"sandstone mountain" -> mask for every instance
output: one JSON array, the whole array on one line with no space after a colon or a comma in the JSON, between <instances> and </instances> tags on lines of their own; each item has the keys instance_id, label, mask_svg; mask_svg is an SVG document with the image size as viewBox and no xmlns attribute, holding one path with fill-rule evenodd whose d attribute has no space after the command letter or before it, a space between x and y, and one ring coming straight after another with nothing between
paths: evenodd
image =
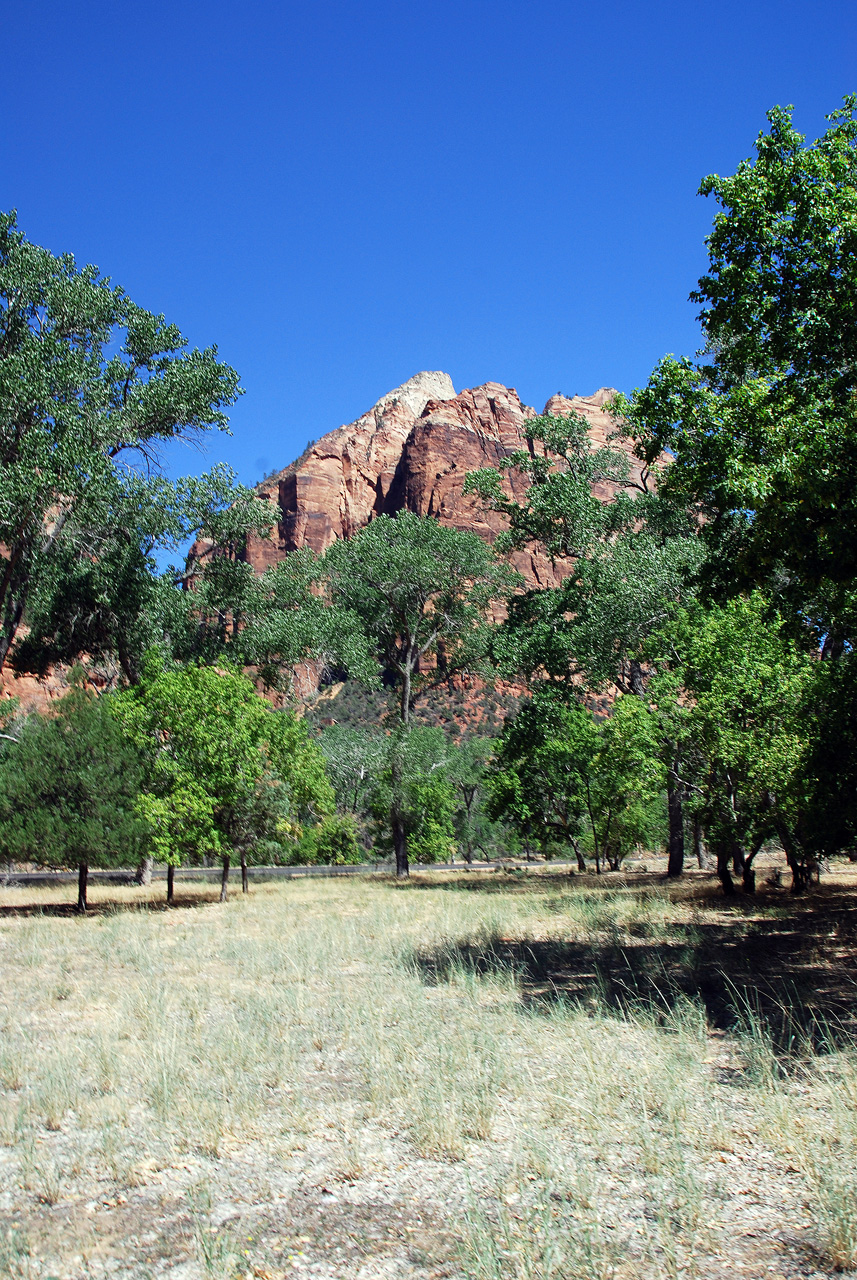
<instances>
[{"instance_id":1,"label":"sandstone mountain","mask_svg":"<svg viewBox=\"0 0 857 1280\"><path fill-rule=\"evenodd\" d=\"M496 466L509 454L526 446L524 426L537 412L521 402L516 390L491 382L457 394L447 373L422 372L386 395L354 422L332 431L307 448L297 461L270 476L256 488L260 496L277 505L276 523L269 538L252 538L246 556L259 573L293 550L307 545L320 554L337 538L348 537L379 514L393 514L402 509L433 516L454 528L470 530L491 541L502 528L502 517L484 511L478 498L462 494L467 471ZM578 412L588 420L593 444L602 445L615 424L603 408L615 393L604 387L588 397L552 395L542 412L559 415ZM518 554L514 562L531 585L555 585L559 574L545 557L535 552ZM507 475L508 491L521 497L526 486L520 477ZM638 477L640 464L632 459L632 471Z\"/></svg>"},{"instance_id":2,"label":"sandstone mountain","mask_svg":"<svg viewBox=\"0 0 857 1280\"><path fill-rule=\"evenodd\" d=\"M456 394L451 378L443 372L422 372L387 394L353 423L335 429L307 448L301 457L257 486L258 494L276 506L274 525L269 538L251 538L246 557L259 574L295 549L308 546L320 554L337 538L350 536L377 515L406 510L435 517L454 528L470 530L492 542L503 525L502 517L485 511L477 498L462 494L466 472L497 465L509 454L526 446L524 426L537 412L521 402L516 390L491 382ZM551 396L542 412L561 415L577 411L587 419L594 445L604 444L614 424L604 407L615 392L604 387L590 396ZM24 708L43 710L66 690L61 671L43 679L6 671L0 674L0 699L18 695ZM554 566L536 550L517 554L512 561L531 586L554 586L563 575L563 566ZM527 487L520 476L506 475L507 492L521 497ZM203 558L214 548L200 539L191 550L191 559ZM631 458L632 475L639 477L640 463ZM597 495L607 499L609 486Z\"/></svg>"}]
</instances>

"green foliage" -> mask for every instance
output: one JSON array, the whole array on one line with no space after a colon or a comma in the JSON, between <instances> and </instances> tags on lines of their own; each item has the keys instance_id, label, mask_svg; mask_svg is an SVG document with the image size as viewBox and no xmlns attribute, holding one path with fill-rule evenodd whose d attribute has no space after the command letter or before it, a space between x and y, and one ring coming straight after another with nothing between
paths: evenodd
<instances>
[{"instance_id":1,"label":"green foliage","mask_svg":"<svg viewBox=\"0 0 857 1280\"><path fill-rule=\"evenodd\" d=\"M79 269L70 255L56 256L24 239L12 214L1 214L0 227L0 541L7 551L0 586L0 665L5 660L24 613L33 602L35 628L31 631L30 654L41 637L53 654L68 657L90 643L103 648L108 632L118 649L152 589L152 547L175 544L195 527L215 526L217 513L231 508L233 496L253 508L253 499L233 491L224 505L224 486L231 488L231 476L221 467L202 480L172 484L159 476L158 451L164 442L227 426L225 411L238 396L238 375L217 359L216 348L191 352L177 327L138 306L90 265ZM92 568L104 560L105 572Z\"/></svg>"},{"instance_id":2,"label":"green foliage","mask_svg":"<svg viewBox=\"0 0 857 1280\"><path fill-rule=\"evenodd\" d=\"M371 684L376 673L359 619L351 612L332 606L323 596L321 566L309 547L294 552L258 576L249 563L238 558L240 550L218 543L214 551L196 564L191 581L192 593L181 598L169 627L172 654L176 660L215 663L222 661L255 668L267 688L289 688L293 668L308 658L325 667L344 667Z\"/></svg>"},{"instance_id":3,"label":"green foliage","mask_svg":"<svg viewBox=\"0 0 857 1280\"><path fill-rule=\"evenodd\" d=\"M625 692L640 692L640 678L630 669L643 638L667 618L674 605L691 595L702 557L694 523L649 491L650 474L645 471L640 482L632 482L627 453L612 447L594 447L584 418L576 416L536 418L525 427L528 438L539 446L538 452L520 451L503 461L531 482L522 500L505 497L500 473L486 470L468 475L465 488L479 493L490 506L507 517L510 525L497 544L512 550L536 541L555 559L574 556L560 588L525 592L510 600L508 618L494 640L494 653L509 675L542 676L569 685L583 679L591 690L610 684ZM600 484L614 488L610 499L596 497L593 487Z\"/></svg>"},{"instance_id":4,"label":"green foliage","mask_svg":"<svg viewBox=\"0 0 857 1280\"><path fill-rule=\"evenodd\" d=\"M662 845L665 837L664 788L666 784L666 768L663 761L663 737L662 726L640 697L620 695L610 717L601 724L597 752L593 760L586 795L589 820L589 838L598 869L603 861L613 870L617 870L623 861L635 848L654 849Z\"/></svg>"},{"instance_id":5,"label":"green foliage","mask_svg":"<svg viewBox=\"0 0 857 1280\"><path fill-rule=\"evenodd\" d=\"M300 863L336 865L358 864L365 861L365 854L359 842L356 820L353 814L338 814L325 815L317 825L307 831L299 847Z\"/></svg>"},{"instance_id":6,"label":"green foliage","mask_svg":"<svg viewBox=\"0 0 857 1280\"><path fill-rule=\"evenodd\" d=\"M335 542L323 559L333 603L357 617L382 666L400 682L399 714L403 723L409 722L415 698L450 678L455 672L487 670L485 663L489 631L484 617L491 602L508 590L515 577L496 562L491 551L476 535L451 529L430 518L403 511L393 518L382 515L350 539Z\"/></svg>"},{"instance_id":7,"label":"green foliage","mask_svg":"<svg viewBox=\"0 0 857 1280\"><path fill-rule=\"evenodd\" d=\"M524 434L534 448L516 451L503 460L502 468L517 470L530 483L523 503L507 496L499 471L486 469L467 474L464 491L477 493L490 508L506 516L510 527L499 536L496 547L505 552L539 541L553 560L584 556L602 537L615 512L594 494L595 485L631 486L629 458L623 451L609 446L596 448L592 443L585 417L575 414L563 417L546 415L527 421ZM617 500L624 509L630 499L625 496ZM633 487L645 489L645 483Z\"/></svg>"},{"instance_id":8,"label":"green foliage","mask_svg":"<svg viewBox=\"0 0 857 1280\"><path fill-rule=\"evenodd\" d=\"M586 789L598 747L598 731L592 714L578 702L567 702L557 690L545 686L536 693L507 725L500 740L489 784L488 815L495 819L503 818L519 832L523 839L543 848L556 843L576 848L586 807Z\"/></svg>"},{"instance_id":9,"label":"green foliage","mask_svg":"<svg viewBox=\"0 0 857 1280\"><path fill-rule=\"evenodd\" d=\"M467 861L472 861L477 850L487 857L496 851L496 841L499 833L489 817L486 806L487 796L488 766L494 749L494 742L488 737L463 737L457 745L450 745L448 776L457 796L454 824L457 846Z\"/></svg>"},{"instance_id":10,"label":"green foliage","mask_svg":"<svg viewBox=\"0 0 857 1280\"><path fill-rule=\"evenodd\" d=\"M564 691L547 685L537 689L531 701L524 704L501 738L490 783L489 816L506 819L525 841L548 853L573 849L582 868L586 849L594 855L597 871L605 864L616 870L634 846L654 847L662 838L664 773L659 761L660 741L650 713L639 698L619 698L611 716L600 723L580 701L568 701Z\"/></svg>"},{"instance_id":11,"label":"green foliage","mask_svg":"<svg viewBox=\"0 0 857 1280\"><path fill-rule=\"evenodd\" d=\"M671 717L681 744L695 794L693 805L700 812L712 845L720 852L721 875L729 858L740 868L749 863L765 839L778 835L802 862L803 856L797 847L806 831L805 810L814 783L806 768L808 745L813 737L815 693L821 665L795 643L760 592L719 606L682 611L660 634L652 637L648 647L656 672L647 691L654 709Z\"/></svg>"},{"instance_id":12,"label":"green foliage","mask_svg":"<svg viewBox=\"0 0 857 1280\"><path fill-rule=\"evenodd\" d=\"M424 863L450 860L456 853L454 822L457 804L456 790L450 774L450 745L441 729L417 726L411 729L403 727L384 738L385 758L372 798L372 809L378 829L377 847L383 852L394 849L396 826L400 827L406 837L409 855Z\"/></svg>"},{"instance_id":13,"label":"green foliage","mask_svg":"<svg viewBox=\"0 0 857 1280\"><path fill-rule=\"evenodd\" d=\"M153 556L155 548L178 550L192 534L212 535L221 528L225 515L261 532L269 522L269 511L246 491L235 486L232 471L219 464L203 477L168 481L152 475L144 480L129 471L111 495L104 494L97 527L88 529L84 539L73 528L31 579L27 608L28 634L18 639L12 658L17 669L43 672L56 662L71 662L82 654L108 678L116 678L115 663L128 683L139 680L143 654L156 645L185 660L194 655L187 636L198 638L199 657L208 651L201 641L205 631L202 619L194 616L195 597L184 590L178 570L158 574Z\"/></svg>"},{"instance_id":14,"label":"green foliage","mask_svg":"<svg viewBox=\"0 0 857 1280\"><path fill-rule=\"evenodd\" d=\"M4 743L0 761L0 848L3 858L59 867L81 864L102 867L125 866L136 861L145 845L147 832L136 808L142 769L140 756L115 719L110 695L99 696L76 686L56 706L50 715L32 715L19 730L19 741Z\"/></svg>"},{"instance_id":15,"label":"green foliage","mask_svg":"<svg viewBox=\"0 0 857 1280\"><path fill-rule=\"evenodd\" d=\"M811 399L829 392L837 399L850 397L857 367L857 334L852 323L857 274L857 95L847 95L843 107L828 115L829 129L810 145L792 126L791 108L774 107L768 114L769 132L758 135L755 161L744 161L733 176L710 175L701 182L700 194L713 195L721 207L708 240L710 267L692 298L704 306L700 318L716 360L716 375L719 383L742 383L750 370L763 377L784 378L796 399Z\"/></svg>"},{"instance_id":16,"label":"green foliage","mask_svg":"<svg viewBox=\"0 0 857 1280\"><path fill-rule=\"evenodd\" d=\"M386 745L382 736L371 730L336 724L324 728L318 741L326 763L328 775L335 792L338 807L347 813L356 814L365 809L385 763Z\"/></svg>"},{"instance_id":17,"label":"green foliage","mask_svg":"<svg viewBox=\"0 0 857 1280\"><path fill-rule=\"evenodd\" d=\"M732 177L706 177L700 190L722 205L708 240L710 267L692 298L703 304L701 319L708 344L701 364L669 357L659 364L645 388L615 402L637 440L640 455L652 461L666 447L676 459L662 477L661 492L679 505L691 504L702 518L700 533L711 552L710 585L726 596L759 585L797 620L815 619L820 636L831 627L854 627L853 583L857 564L852 533L857 512L857 398L854 300L857 289L857 99L852 96L829 118L830 128L810 145L791 125L790 111L777 107L768 114L771 129L757 138L755 161L744 161Z\"/></svg>"},{"instance_id":18,"label":"green foliage","mask_svg":"<svg viewBox=\"0 0 857 1280\"><path fill-rule=\"evenodd\" d=\"M564 688L560 701L571 703L582 686L593 694L607 690L643 696L646 680L639 650L648 635L695 595L702 554L695 523L686 513L649 491L650 473L644 469L639 482L631 482L628 456L613 449L597 449L591 442L584 419L547 417L527 426L540 451L516 454L508 460L532 482L521 501L504 497L499 473L480 472L468 477L469 484L510 520L504 543L510 549L536 540L553 556L575 556L559 589L530 591L511 599L507 619L495 639L494 651L502 669ZM620 768L607 784L603 804L592 804L597 786L594 773L588 798L589 832L597 867L603 859L617 866L633 844L650 840L658 804L646 782L641 782L641 801L633 801L630 780ZM540 843L577 840L573 824L546 818L543 804L531 798L536 794L509 775L508 811L541 833ZM680 797L676 790L676 744L664 731L652 747L667 773L670 790L670 866L679 871L683 831ZM615 485L612 496L600 501L592 490L595 483ZM597 757L606 763L595 772L607 779L606 757Z\"/></svg>"},{"instance_id":19,"label":"green foliage","mask_svg":"<svg viewBox=\"0 0 857 1280\"><path fill-rule=\"evenodd\" d=\"M323 559L333 605L356 616L386 675L399 683L398 707L401 730L391 736L387 749L387 761L373 795L372 810L378 820L387 805L385 825L395 849L398 875L407 875L409 849L424 862L453 856L455 846L453 822L456 807L454 788L442 772L443 735L422 726L409 733L414 701L464 671L490 674L487 660L490 629L485 616L492 602L510 590L517 577L497 562L491 550L475 535L448 528L434 520L403 511L394 518L381 516L349 540L336 542ZM424 755L429 762L419 777L413 764Z\"/></svg>"},{"instance_id":20,"label":"green foliage","mask_svg":"<svg viewBox=\"0 0 857 1280\"><path fill-rule=\"evenodd\" d=\"M809 711L804 720L807 738L803 766L804 795L800 838L806 857L816 862L846 850L857 850L857 699L857 658L853 649L836 660L815 664L808 699Z\"/></svg>"},{"instance_id":21,"label":"green foliage","mask_svg":"<svg viewBox=\"0 0 857 1280\"><path fill-rule=\"evenodd\" d=\"M620 797L635 750L640 771L654 770L641 791L654 795L658 770L669 795L670 865L681 863L683 802L705 821L726 884L727 862L747 867L761 842L773 834L783 844L799 884L820 850L841 847L857 828L847 749L857 717L851 657L857 626L853 529L857 515L857 340L853 321L857 276L857 97L850 96L819 140L809 143L792 128L790 109L774 108L755 152L731 177L710 176L700 188L720 205L708 243L710 265L695 294L706 342L702 360L664 358L644 388L613 403L618 432L629 434L658 492L615 496L598 511L591 490L595 478L614 483L622 478L586 438L585 424L546 420L533 433L533 452L510 460L532 483L522 502L509 498L497 473L479 473L467 483L509 519L508 548L540 541L554 558L572 555L576 562L559 592L525 594L514 601L494 649L504 667L564 685L637 693L636 704L622 698L604 729L619 771L592 810L593 839L612 793ZM808 655L814 645L835 663L819 663ZM630 820L634 805L623 802L620 811Z\"/></svg>"},{"instance_id":22,"label":"green foliage","mask_svg":"<svg viewBox=\"0 0 857 1280\"><path fill-rule=\"evenodd\" d=\"M318 745L309 738L305 725L289 712L273 710L256 692L249 678L230 668L190 667L161 670L151 661L140 684L116 699L128 731L148 756L148 779L141 809L155 829L160 855L177 864L184 856L229 855L235 850L249 857L260 846L268 857L276 853L275 846L298 836L300 822L310 821L333 810L333 795Z\"/></svg>"}]
</instances>

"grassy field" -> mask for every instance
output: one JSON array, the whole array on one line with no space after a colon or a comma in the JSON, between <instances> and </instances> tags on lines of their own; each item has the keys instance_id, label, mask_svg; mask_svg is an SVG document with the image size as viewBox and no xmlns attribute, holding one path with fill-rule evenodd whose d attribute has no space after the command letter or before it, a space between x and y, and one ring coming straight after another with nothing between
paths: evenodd
<instances>
[{"instance_id":1,"label":"grassy field","mask_svg":"<svg viewBox=\"0 0 857 1280\"><path fill-rule=\"evenodd\" d=\"M825 1277L857 1265L857 1065L853 977L857 940L857 876L844 868L806 904L775 888L727 907L704 876L669 891L652 875L594 881L551 874L437 873L402 886L377 880L303 881L259 887L218 907L212 887L180 886L177 909L163 910L163 885L147 890L92 889L93 911L84 920L65 913L69 889L0 891L2 1036L0 1054L0 1275L37 1278L170 1276L177 1280L304 1275L330 1280L448 1276L487 1280L601 1280L634 1277Z\"/></svg>"}]
</instances>

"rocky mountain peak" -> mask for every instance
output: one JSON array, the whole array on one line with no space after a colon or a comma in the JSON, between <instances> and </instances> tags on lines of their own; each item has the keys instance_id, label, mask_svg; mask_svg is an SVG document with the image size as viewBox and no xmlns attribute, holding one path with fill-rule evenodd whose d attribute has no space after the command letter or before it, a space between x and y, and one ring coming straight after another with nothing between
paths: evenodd
<instances>
[{"instance_id":1,"label":"rocky mountain peak","mask_svg":"<svg viewBox=\"0 0 857 1280\"><path fill-rule=\"evenodd\" d=\"M399 401L416 417L420 415L429 401L442 401L454 399L456 394L452 380L447 373L439 371L421 371L400 386L382 396L373 407L373 412L377 414L387 407Z\"/></svg>"},{"instance_id":2,"label":"rocky mountain peak","mask_svg":"<svg viewBox=\"0 0 857 1280\"><path fill-rule=\"evenodd\" d=\"M526 446L524 426L537 412L523 403L515 390L494 381L457 393L448 374L438 371L423 371L380 398L374 406L350 424L335 429L310 446L299 459L263 482L256 491L278 507L276 524L269 539L251 538L246 555L258 573L299 547L308 546L320 554L337 538L350 536L375 517L404 509L436 518L452 527L470 530L492 542L502 527L502 518L484 510L478 499L462 492L466 473L484 467L498 467L509 454ZM615 392L603 387L590 397L551 396L543 412L557 414L580 413L587 419L594 444L603 444L615 425L604 407ZM531 585L554 585L564 572L535 550L518 554L514 562ZM509 472L506 482L509 493L522 497L527 485L521 477Z\"/></svg>"}]
</instances>

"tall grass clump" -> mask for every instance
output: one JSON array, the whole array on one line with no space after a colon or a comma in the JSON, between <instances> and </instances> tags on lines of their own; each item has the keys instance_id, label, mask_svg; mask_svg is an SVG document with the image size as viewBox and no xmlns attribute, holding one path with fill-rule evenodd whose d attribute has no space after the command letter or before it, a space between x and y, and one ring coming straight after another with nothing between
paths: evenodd
<instances>
[{"instance_id":1,"label":"tall grass clump","mask_svg":"<svg viewBox=\"0 0 857 1280\"><path fill-rule=\"evenodd\" d=\"M617 1250L591 1211L569 1206L546 1183L541 1200L512 1211L500 1202L490 1209L473 1200L466 1211L462 1266L469 1280L612 1280L619 1258Z\"/></svg>"}]
</instances>

